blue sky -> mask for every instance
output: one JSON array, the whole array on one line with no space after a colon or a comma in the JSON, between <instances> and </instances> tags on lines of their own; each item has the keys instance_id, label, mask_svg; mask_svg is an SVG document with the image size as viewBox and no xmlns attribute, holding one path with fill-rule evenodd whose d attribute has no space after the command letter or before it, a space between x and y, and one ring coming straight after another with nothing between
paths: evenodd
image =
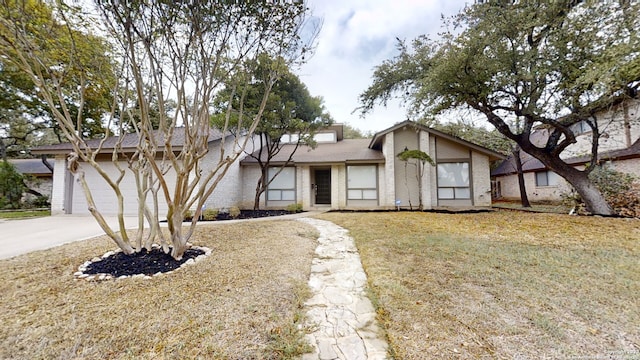
<instances>
[{"instance_id":1,"label":"blue sky","mask_svg":"<svg viewBox=\"0 0 640 360\"><path fill-rule=\"evenodd\" d=\"M324 98L326 108L337 122L345 122L364 131L379 131L406 119L405 110L397 102L389 104L388 108L378 107L364 119L352 112L358 105L358 96L371 84L374 67L397 54L396 45L396 38L409 41L421 34L431 34L435 36L441 29L441 16L453 15L463 8L468 0L308 0L308 5L312 10L314 15L323 18L323 26L318 38L318 45L314 56L298 70L298 74L313 96L320 96Z\"/></svg>"}]
</instances>

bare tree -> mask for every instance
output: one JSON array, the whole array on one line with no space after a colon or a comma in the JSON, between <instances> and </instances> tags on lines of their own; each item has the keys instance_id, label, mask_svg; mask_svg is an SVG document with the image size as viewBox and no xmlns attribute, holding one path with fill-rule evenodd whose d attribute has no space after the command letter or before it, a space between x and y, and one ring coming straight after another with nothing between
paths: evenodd
<instances>
[{"instance_id":1,"label":"bare tree","mask_svg":"<svg viewBox=\"0 0 640 360\"><path fill-rule=\"evenodd\" d=\"M303 30L307 8L303 2L149 2L106 0L96 0L97 16L93 17L65 3L54 3L47 31L66 35L40 42L43 30L28 25L31 18L40 14L42 3L27 1L19 5L3 3L5 8L0 25L0 55L9 57L35 83L74 150L69 157L69 169L79 178L91 213L105 231L125 253L132 253L157 241L176 259L180 259L187 248L203 205L232 164L242 153L262 117L267 97L274 83L289 63L299 60L310 47L304 41ZM133 152L123 149L123 135L115 139L105 136L97 147L92 147L78 133L83 121L80 110L74 118L66 105L72 97L76 106L82 109L95 67L100 65L82 57L82 49L75 45L74 37L82 31L99 31L112 39L113 65L120 69L119 81L111 90L116 97L105 125L105 135L116 125L134 129L138 140ZM250 116L243 116L241 103L238 125L246 129L243 137L232 137L233 144L228 144L229 116L221 130L222 142L214 166L204 166L203 160L209 151L211 101L216 92L232 77L235 81L232 93L242 93L253 81L251 74L261 52L283 59L283 63L272 65L258 111ZM87 166L93 168L108 184L117 200L119 225L117 230L110 227L98 209L84 175ZM126 174L132 174L137 188L138 214L138 233L133 240L125 232L122 184ZM158 203L166 200L169 238L165 238L159 230L160 213ZM113 149L110 160L117 172L107 171L97 159L108 143ZM183 215L189 208L196 211L189 229L183 232ZM152 120L150 113L152 100L156 102L160 115ZM75 80L77 91L69 93L62 84ZM169 98L176 107L172 113L164 109ZM72 80L68 78L69 69L79 69ZM127 116L127 109L137 108L135 116ZM148 235L144 235L145 222L151 225ZM64 49L64 55L54 52L53 48Z\"/></svg>"}]
</instances>

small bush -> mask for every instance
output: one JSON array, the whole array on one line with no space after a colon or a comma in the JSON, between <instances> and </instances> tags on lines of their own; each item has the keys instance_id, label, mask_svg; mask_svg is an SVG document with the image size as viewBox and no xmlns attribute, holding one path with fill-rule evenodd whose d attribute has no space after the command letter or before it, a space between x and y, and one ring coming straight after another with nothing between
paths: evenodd
<instances>
[{"instance_id":1,"label":"small bush","mask_svg":"<svg viewBox=\"0 0 640 360\"><path fill-rule=\"evenodd\" d=\"M229 216L234 219L238 218L240 216L241 212L241 211L238 206L233 206L229 208Z\"/></svg>"},{"instance_id":2,"label":"small bush","mask_svg":"<svg viewBox=\"0 0 640 360\"><path fill-rule=\"evenodd\" d=\"M291 204L287 206L286 210L292 213L298 213L303 211L303 208L301 203L297 203L295 204Z\"/></svg>"},{"instance_id":3,"label":"small bush","mask_svg":"<svg viewBox=\"0 0 640 360\"><path fill-rule=\"evenodd\" d=\"M202 213L202 219L206 221L211 221L216 220L217 217L219 213L219 210L217 209L205 209Z\"/></svg>"},{"instance_id":4,"label":"small bush","mask_svg":"<svg viewBox=\"0 0 640 360\"><path fill-rule=\"evenodd\" d=\"M183 213L183 219L186 221L192 220L193 216L193 214L191 210L185 210Z\"/></svg>"}]
</instances>

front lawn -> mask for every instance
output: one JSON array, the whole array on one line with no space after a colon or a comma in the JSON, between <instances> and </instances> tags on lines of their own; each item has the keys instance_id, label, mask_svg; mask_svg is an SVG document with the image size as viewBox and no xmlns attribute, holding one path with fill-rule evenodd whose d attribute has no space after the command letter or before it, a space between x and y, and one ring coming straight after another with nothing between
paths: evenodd
<instances>
[{"instance_id":1,"label":"front lawn","mask_svg":"<svg viewBox=\"0 0 640 360\"><path fill-rule=\"evenodd\" d=\"M16 210L14 211L0 211L0 219L18 219L38 217L50 216L50 210Z\"/></svg>"},{"instance_id":2,"label":"front lawn","mask_svg":"<svg viewBox=\"0 0 640 360\"><path fill-rule=\"evenodd\" d=\"M384 323L396 359L470 358L525 359L562 359L589 356L611 359L636 359L640 357L640 308L638 301L640 290L640 220L497 211L493 213L465 214L409 213L327 213L320 217L349 229L358 247L380 318Z\"/></svg>"},{"instance_id":3,"label":"front lawn","mask_svg":"<svg viewBox=\"0 0 640 360\"><path fill-rule=\"evenodd\" d=\"M114 248L113 242L103 237L36 252L0 261L0 359L269 359L288 358L306 349L297 326L303 318L302 305L309 291L307 283L317 235L313 227L294 221L264 221L233 224L201 224L193 238L194 244L212 248L212 255L205 260L177 271L147 280L133 278L100 282L75 281L73 274L83 262Z\"/></svg>"}]
</instances>

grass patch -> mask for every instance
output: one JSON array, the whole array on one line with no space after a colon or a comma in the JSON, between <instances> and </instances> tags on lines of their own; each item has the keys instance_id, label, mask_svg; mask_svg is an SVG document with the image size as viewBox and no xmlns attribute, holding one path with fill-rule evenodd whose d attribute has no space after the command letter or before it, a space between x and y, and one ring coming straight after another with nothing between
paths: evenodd
<instances>
[{"instance_id":1,"label":"grass patch","mask_svg":"<svg viewBox=\"0 0 640 360\"><path fill-rule=\"evenodd\" d=\"M20 219L38 217L43 217L51 215L50 210L17 210L13 211L0 211L0 219Z\"/></svg>"},{"instance_id":2,"label":"grass patch","mask_svg":"<svg viewBox=\"0 0 640 360\"><path fill-rule=\"evenodd\" d=\"M519 210L533 212L553 213L558 214L567 214L571 211L571 207L560 203L544 202L534 202L530 204L531 206L527 208L522 207L520 201L498 201L492 203L492 207L497 208Z\"/></svg>"},{"instance_id":3,"label":"grass patch","mask_svg":"<svg viewBox=\"0 0 640 360\"><path fill-rule=\"evenodd\" d=\"M637 220L499 211L479 214L395 213L329 213L319 216L349 229L355 240L377 304L379 319L383 322L394 356L398 359L459 358L565 358L576 356L619 354L637 357L640 346L640 308L636 305L640 287L638 260L640 256L640 226Z\"/></svg>"},{"instance_id":4,"label":"grass patch","mask_svg":"<svg viewBox=\"0 0 640 360\"><path fill-rule=\"evenodd\" d=\"M0 261L0 306L3 310L0 315L0 358L13 359L270 359L290 358L306 349L297 330L305 295L302 285L308 280L313 251L316 245L313 228L295 221L273 221L232 224L200 224L193 240L193 244L211 247L214 251L208 259L178 271L149 280L129 279L93 283L74 279L73 274L81 263L114 248L111 240L101 237Z\"/></svg>"}]
</instances>

